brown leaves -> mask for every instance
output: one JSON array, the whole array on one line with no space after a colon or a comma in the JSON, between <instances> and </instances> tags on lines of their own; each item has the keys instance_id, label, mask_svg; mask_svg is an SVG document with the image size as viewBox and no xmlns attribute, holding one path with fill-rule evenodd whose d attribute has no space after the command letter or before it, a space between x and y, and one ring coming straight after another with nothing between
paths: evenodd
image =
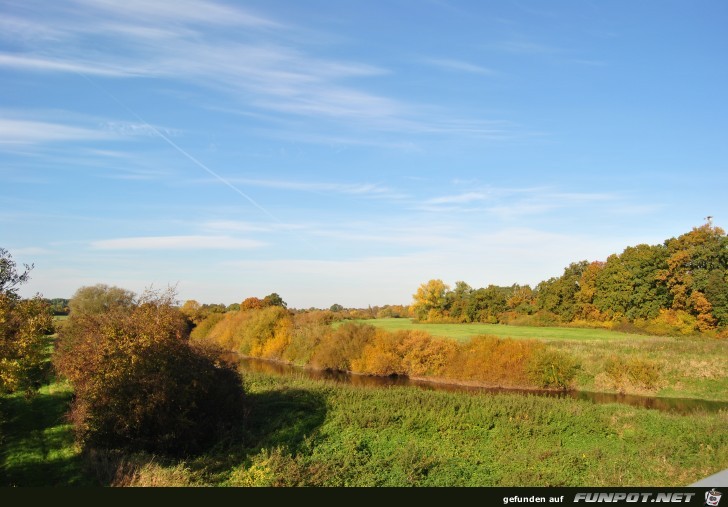
<instances>
[{"instance_id":1,"label":"brown leaves","mask_svg":"<svg viewBox=\"0 0 728 507\"><path fill-rule=\"evenodd\" d=\"M54 359L55 367L72 382L76 396L71 415L80 442L100 447L141 449L153 452L180 453L196 450L210 442L224 428L236 423L242 415L242 385L235 368L221 360L219 352L207 346L192 345L188 342L186 318L173 304L167 294L145 293L132 308L113 308L104 313L72 315L60 336Z\"/></svg>"}]
</instances>

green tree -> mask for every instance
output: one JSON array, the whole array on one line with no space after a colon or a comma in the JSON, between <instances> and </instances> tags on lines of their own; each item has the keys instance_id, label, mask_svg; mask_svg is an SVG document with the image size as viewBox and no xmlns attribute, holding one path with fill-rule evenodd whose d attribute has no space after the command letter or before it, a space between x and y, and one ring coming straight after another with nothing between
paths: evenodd
<instances>
[{"instance_id":1,"label":"green tree","mask_svg":"<svg viewBox=\"0 0 728 507\"><path fill-rule=\"evenodd\" d=\"M616 254L612 254L608 258L594 280L596 290L593 296L593 301L596 308L611 318L618 318L626 315L627 311L631 309L633 293L636 281L623 261L622 257Z\"/></svg>"},{"instance_id":2,"label":"green tree","mask_svg":"<svg viewBox=\"0 0 728 507\"><path fill-rule=\"evenodd\" d=\"M473 288L463 281L457 281L453 290L446 293L446 305L450 317L456 320L466 322L471 322L472 320L468 314L468 308L471 296L473 292Z\"/></svg>"},{"instance_id":3,"label":"green tree","mask_svg":"<svg viewBox=\"0 0 728 507\"><path fill-rule=\"evenodd\" d=\"M23 273L18 272L16 264L7 250L0 248L0 392L11 392L22 389L31 390L37 386L41 366L44 359L43 350L44 346L43 337L52 327L52 319L48 303L39 295L30 299L21 299L17 293L19 286L29 280L29 273L33 266L27 264Z\"/></svg>"},{"instance_id":4,"label":"green tree","mask_svg":"<svg viewBox=\"0 0 728 507\"><path fill-rule=\"evenodd\" d=\"M626 315L630 320L639 319L652 319L659 315L660 309L669 308L669 295L667 289L658 279L658 273L667 267L667 249L662 245L649 246L643 243L634 247L627 247L620 256L620 261L629 275L630 285L630 293L629 302L627 306Z\"/></svg>"},{"instance_id":5,"label":"green tree","mask_svg":"<svg viewBox=\"0 0 728 507\"><path fill-rule=\"evenodd\" d=\"M69 300L64 298L54 298L52 299L46 299L46 301L49 305L54 316L55 315L68 315L70 311L69 306Z\"/></svg>"},{"instance_id":6,"label":"green tree","mask_svg":"<svg viewBox=\"0 0 728 507\"><path fill-rule=\"evenodd\" d=\"M101 314L116 308L130 308L134 302L135 294L125 289L114 286L109 286L105 284L97 284L93 286L85 286L78 289L69 302L70 314Z\"/></svg>"},{"instance_id":7,"label":"green tree","mask_svg":"<svg viewBox=\"0 0 728 507\"><path fill-rule=\"evenodd\" d=\"M546 281L540 283L537 287L538 296L537 303L538 308L558 315L561 320L565 322L570 322L578 315L578 308L576 295L579 291L582 275L589 265L588 261L584 260L579 262L571 263L564 271L561 277L557 278L552 278Z\"/></svg>"},{"instance_id":8,"label":"green tree","mask_svg":"<svg viewBox=\"0 0 728 507\"><path fill-rule=\"evenodd\" d=\"M287 304L281 297L281 296L276 293L272 293L263 298L263 302L264 306L278 306L283 308L287 308Z\"/></svg>"},{"instance_id":9,"label":"green tree","mask_svg":"<svg viewBox=\"0 0 728 507\"><path fill-rule=\"evenodd\" d=\"M498 323L498 315L507 310L507 300L510 293L510 288L506 287L500 287L492 284L487 287L478 289L471 293L467 310L469 320L473 322L477 322Z\"/></svg>"}]
</instances>

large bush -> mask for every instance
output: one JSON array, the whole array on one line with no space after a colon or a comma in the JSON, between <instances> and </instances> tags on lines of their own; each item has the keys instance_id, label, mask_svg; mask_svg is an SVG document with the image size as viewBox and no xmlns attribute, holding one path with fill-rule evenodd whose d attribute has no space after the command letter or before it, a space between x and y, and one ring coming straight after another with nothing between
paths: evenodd
<instances>
[{"instance_id":1,"label":"large bush","mask_svg":"<svg viewBox=\"0 0 728 507\"><path fill-rule=\"evenodd\" d=\"M188 342L186 318L173 306L172 295L147 293L129 307L114 307L103 313L84 313L72 315L67 326L62 330L54 357L55 367L72 382L76 395L70 415L79 440L88 447L120 448L172 454L183 454L197 451L212 443L223 433L239 423L243 414L243 389L239 375L233 366L223 361L215 349Z\"/></svg>"}]
</instances>

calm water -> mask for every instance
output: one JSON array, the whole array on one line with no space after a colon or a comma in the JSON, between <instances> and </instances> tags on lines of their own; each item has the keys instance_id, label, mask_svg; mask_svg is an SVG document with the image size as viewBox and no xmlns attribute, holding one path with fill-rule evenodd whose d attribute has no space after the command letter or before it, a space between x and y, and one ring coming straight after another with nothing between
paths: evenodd
<instances>
[{"instance_id":1,"label":"calm water","mask_svg":"<svg viewBox=\"0 0 728 507\"><path fill-rule=\"evenodd\" d=\"M369 387L405 386L439 391L500 394L505 393L512 394L533 395L557 398L568 398L590 401L594 403L619 403L658 410L685 413L700 411L717 411L721 409L728 410L728 402L721 402L679 398L663 398L604 393L598 393L579 391L559 392L536 390L489 388L436 383L400 377L387 377L349 374L345 372L315 370L254 358L237 358L242 372L255 372L278 375L301 375L314 380L329 380L356 386Z\"/></svg>"}]
</instances>

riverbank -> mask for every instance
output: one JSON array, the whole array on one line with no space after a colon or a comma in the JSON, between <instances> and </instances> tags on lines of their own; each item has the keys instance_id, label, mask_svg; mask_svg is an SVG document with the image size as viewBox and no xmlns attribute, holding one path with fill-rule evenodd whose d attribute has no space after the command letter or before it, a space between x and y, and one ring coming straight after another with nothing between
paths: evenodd
<instances>
[{"instance_id":1,"label":"riverbank","mask_svg":"<svg viewBox=\"0 0 728 507\"><path fill-rule=\"evenodd\" d=\"M244 374L249 414L243 425L206 452L180 460L156 455L114 453L96 450L83 453L72 445L71 429L54 418L37 421L31 433L45 436L42 453L3 463L3 478L13 477L12 485L63 485L64 476L72 484L156 486L632 486L684 486L728 467L728 410L715 413L698 412L685 415L614 404L601 405L578 400L504 394L492 395L424 390L396 386L365 388L323 380L311 380L302 375L285 377L251 372ZM28 448L20 433L4 432L3 457L9 449ZM6 413L6 420L28 419L30 406L24 402L2 405L17 412ZM71 396L43 389L34 403L66 403Z\"/></svg>"},{"instance_id":2,"label":"riverbank","mask_svg":"<svg viewBox=\"0 0 728 507\"><path fill-rule=\"evenodd\" d=\"M444 324L418 323L408 319L387 318L356 321L392 332L419 330L440 338L465 341L479 334L488 334L504 339L540 340L550 347L573 357L579 362L580 368L574 379L573 388L579 391L595 392L665 398L687 398L718 401L728 401L728 340L704 336L682 336L678 337L656 336L623 333L601 329L514 326L483 324ZM621 372L609 367L621 361L625 370L632 364L641 370L630 378L629 371ZM652 375L648 384L634 380L648 369Z\"/></svg>"},{"instance_id":3,"label":"riverbank","mask_svg":"<svg viewBox=\"0 0 728 507\"><path fill-rule=\"evenodd\" d=\"M259 358L230 353L229 359L238 362L242 374L261 373L272 375L301 376L314 380L326 380L361 387L408 387L459 393L510 394L525 396L538 396L550 398L564 398L587 401L601 404L614 403L684 414L701 411L714 412L721 410L728 410L728 402L683 398L655 397L631 395L626 394L571 390L549 390L519 389L489 386L473 382L462 382L439 379L398 376L378 376L320 369L306 365L300 366L281 360Z\"/></svg>"},{"instance_id":4,"label":"riverbank","mask_svg":"<svg viewBox=\"0 0 728 507\"><path fill-rule=\"evenodd\" d=\"M140 456L128 457L124 485L313 486L683 486L728 467L728 438L724 430L728 422L728 412L679 415L620 405L598 405L576 400L501 395L493 396L420 390L403 387L361 389L332 382L250 373L245 377L251 412L241 439L184 462Z\"/></svg>"}]
</instances>

